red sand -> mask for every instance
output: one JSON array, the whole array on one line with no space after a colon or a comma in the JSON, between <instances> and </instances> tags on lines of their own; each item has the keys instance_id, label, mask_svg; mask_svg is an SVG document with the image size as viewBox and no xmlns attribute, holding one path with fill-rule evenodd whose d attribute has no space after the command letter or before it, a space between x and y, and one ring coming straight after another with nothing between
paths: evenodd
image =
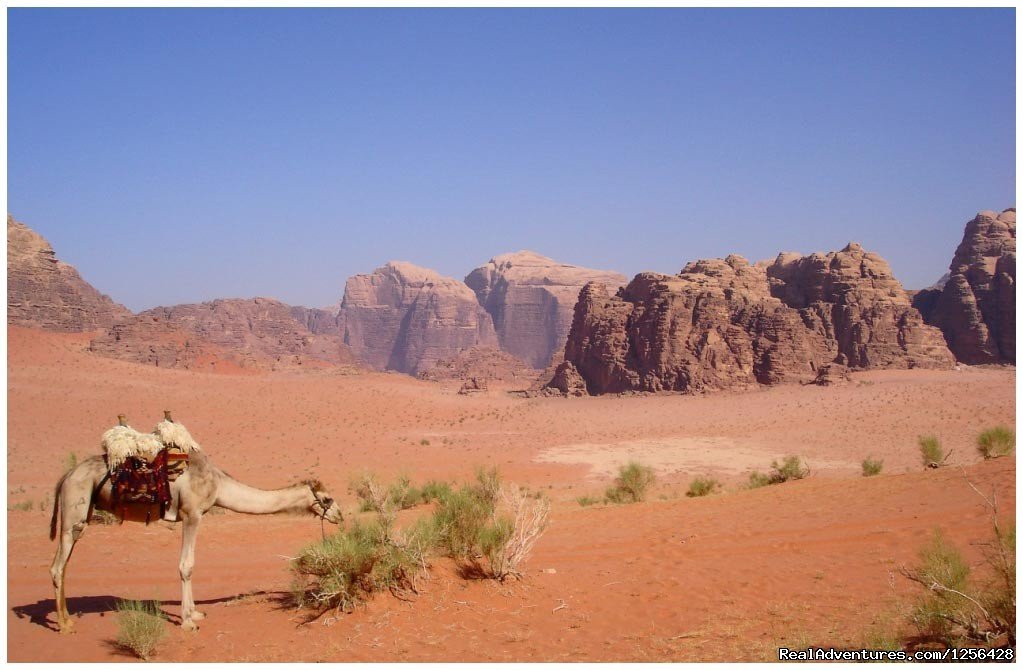
<instances>
[{"instance_id":1,"label":"red sand","mask_svg":"<svg viewBox=\"0 0 1023 670\"><path fill-rule=\"evenodd\" d=\"M67 452L97 453L99 436L123 411L136 428L149 429L169 407L219 465L248 484L275 488L314 472L350 510L356 503L346 487L351 476L367 468L385 477L467 479L476 465L497 464L505 479L548 492L554 502L551 525L526 565L527 579L506 585L459 579L447 559L438 559L421 595L409 604L381 594L353 614L299 626L303 614L282 604L290 582L286 558L320 536L314 519L208 515L200 532L193 588L208 618L194 635L174 626L154 661L325 661L770 660L779 644L857 644L871 628L895 626L920 589L897 574L938 526L977 564L983 561L976 543L989 537L985 509L959 469L985 490L996 486L1004 513L1015 515L1015 457L980 463L972 444L979 430L997 424L1014 425L1015 369L970 368L960 372L900 371L856 374L850 386L830 388L787 386L746 394L525 400L493 390L487 396L457 396L457 384L426 383L396 374L278 373L245 376L158 369L93 357L84 351L86 338L9 328L8 507L32 500L34 511L8 511L8 658L12 661L86 661L133 660L110 645L117 628L111 609L114 598L158 598L174 620L179 610L178 554L181 528L157 525L90 526L68 566L69 610L78 614L73 637L54 633L53 595L48 570L55 546L47 538L51 494ZM579 507L576 496L600 494L617 462L646 456L659 470L659 485L647 503L618 507ZM811 479L753 491L738 490L748 472L789 453L804 456L814 470ZM922 472L916 445L919 434L936 434L953 453L949 469ZM682 495L692 475L713 473L727 484L724 495L690 500ZM885 459L883 476L860 478L859 463L867 455Z\"/></svg>"}]
</instances>

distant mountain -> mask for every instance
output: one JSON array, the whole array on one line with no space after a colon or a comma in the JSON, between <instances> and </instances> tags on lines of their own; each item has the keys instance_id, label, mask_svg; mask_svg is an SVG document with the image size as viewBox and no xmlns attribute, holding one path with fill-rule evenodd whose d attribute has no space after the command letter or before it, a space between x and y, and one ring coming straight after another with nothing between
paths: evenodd
<instances>
[{"instance_id":1,"label":"distant mountain","mask_svg":"<svg viewBox=\"0 0 1023 670\"><path fill-rule=\"evenodd\" d=\"M406 262L392 261L368 274L355 275L347 280L339 315L343 340L358 361L377 370L393 370L415 375L474 347L496 348L498 342L490 315L479 305L473 292L463 282Z\"/></svg>"},{"instance_id":2,"label":"distant mountain","mask_svg":"<svg viewBox=\"0 0 1023 670\"><path fill-rule=\"evenodd\" d=\"M473 270L465 279L465 283L474 291L480 304L487 310L493 320L501 348L536 368L543 368L563 352L572 321L574 307L583 286L590 282L601 282L613 292L626 283L626 277L618 273L566 264L530 251L497 255L486 264Z\"/></svg>"},{"instance_id":3,"label":"distant mountain","mask_svg":"<svg viewBox=\"0 0 1023 670\"><path fill-rule=\"evenodd\" d=\"M117 320L131 316L132 312L98 291L81 277L74 267L58 259L51 245L40 235L8 214L7 224L8 260L8 288L8 324L66 332L80 332L108 328Z\"/></svg>"}]
</instances>

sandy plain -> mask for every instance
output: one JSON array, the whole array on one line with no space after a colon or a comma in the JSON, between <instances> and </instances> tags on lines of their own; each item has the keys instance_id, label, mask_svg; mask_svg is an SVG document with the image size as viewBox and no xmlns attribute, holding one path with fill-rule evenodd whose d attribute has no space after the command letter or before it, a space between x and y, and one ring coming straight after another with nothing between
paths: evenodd
<instances>
[{"instance_id":1,"label":"sandy plain","mask_svg":"<svg viewBox=\"0 0 1023 670\"><path fill-rule=\"evenodd\" d=\"M193 588L208 617L197 634L173 626L154 661L626 661L773 660L779 645L857 646L872 630L908 629L904 616L920 589L897 574L900 566L914 564L919 547L940 527L978 568L989 529L987 510L964 478L998 495L1004 515L1015 518L1015 456L982 462L972 446L978 432L996 424L1015 426L1015 368L972 368L943 372L911 370L853 374L853 383L842 387L786 386L744 393L560 399L515 397L494 386L486 396L458 396L456 384L419 381L403 375L322 370L251 374L222 365L216 373L160 369L94 357L86 351L88 336L51 334L12 327L8 329L8 661L131 661L111 643L116 634L115 598L158 598L173 624L180 609L177 567L181 528L165 523L89 526L68 567L69 610L76 616L77 635L57 634L48 569L55 546L47 537L52 491L68 453L97 454L99 436L123 411L135 427L148 430L169 407L219 466L249 484L272 489L315 474L350 511L357 507L347 483L359 472L466 481L478 465L497 465L504 479L544 492L553 500L552 523L526 564L526 579L505 584L463 580L447 559L437 558L419 596L409 603L382 593L351 614L309 622L287 603L290 579L287 558L321 535L313 518L208 515L200 532ZM619 464L634 458L657 468L658 482L648 501L634 505L581 507L576 498L601 495ZM814 471L807 480L754 490L741 488L750 472L788 454L800 454ZM953 451L946 469L923 471L915 442L920 434L935 434ZM711 473L726 485L720 495L692 500L683 495L692 476ZM885 460L882 476L861 478L859 464L866 455Z\"/></svg>"}]
</instances>

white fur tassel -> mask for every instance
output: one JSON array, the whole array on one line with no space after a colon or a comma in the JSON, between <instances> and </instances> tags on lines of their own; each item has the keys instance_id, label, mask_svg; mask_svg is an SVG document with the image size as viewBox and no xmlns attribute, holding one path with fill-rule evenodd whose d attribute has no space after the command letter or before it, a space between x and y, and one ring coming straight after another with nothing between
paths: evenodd
<instances>
[{"instance_id":1,"label":"white fur tassel","mask_svg":"<svg viewBox=\"0 0 1023 670\"><path fill-rule=\"evenodd\" d=\"M117 426L105 432L101 439L101 445L108 457L108 467L112 470L118 467L129 457L138 457L151 462L163 448L163 444L155 435L141 433L127 426Z\"/></svg>"},{"instance_id":2,"label":"white fur tassel","mask_svg":"<svg viewBox=\"0 0 1023 670\"><path fill-rule=\"evenodd\" d=\"M157 424L152 432L164 446L173 446L187 453L193 451L201 451L200 446L195 441L185 427L181 424L165 420Z\"/></svg>"}]
</instances>

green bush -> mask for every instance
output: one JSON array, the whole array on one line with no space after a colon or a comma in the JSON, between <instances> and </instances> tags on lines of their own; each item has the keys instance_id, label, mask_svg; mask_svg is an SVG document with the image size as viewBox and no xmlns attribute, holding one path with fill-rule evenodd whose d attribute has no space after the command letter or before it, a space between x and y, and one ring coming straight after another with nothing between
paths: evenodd
<instances>
[{"instance_id":1,"label":"green bush","mask_svg":"<svg viewBox=\"0 0 1023 670\"><path fill-rule=\"evenodd\" d=\"M585 507L593 505L601 502L601 499L595 497L589 496L581 496L576 499L577 503L581 506Z\"/></svg>"},{"instance_id":2,"label":"green bush","mask_svg":"<svg viewBox=\"0 0 1023 670\"><path fill-rule=\"evenodd\" d=\"M350 611L374 592L385 589L394 592L416 592L417 576L425 570L430 548L435 541L434 528L429 519L422 520L403 533L393 529L393 517L381 513L376 520L368 522L354 521L350 528L304 548L291 565L296 578L293 584L293 593L299 605L313 607L322 612L327 610Z\"/></svg>"},{"instance_id":3,"label":"green bush","mask_svg":"<svg viewBox=\"0 0 1023 670\"><path fill-rule=\"evenodd\" d=\"M441 482L432 480L425 483L421 489L421 495L424 502L439 501L443 500L452 494L452 489L450 484L446 482Z\"/></svg>"},{"instance_id":4,"label":"green bush","mask_svg":"<svg viewBox=\"0 0 1023 670\"><path fill-rule=\"evenodd\" d=\"M166 635L165 618L157 601L118 600L115 607L117 613L118 633L115 641L118 646L133 653L143 660L148 660L159 644Z\"/></svg>"},{"instance_id":5,"label":"green bush","mask_svg":"<svg viewBox=\"0 0 1023 670\"><path fill-rule=\"evenodd\" d=\"M771 474L772 483L783 483L792 480L799 480L809 476L810 472L809 468L803 464L799 456L786 456L780 466L777 461L773 461L771 466L773 471Z\"/></svg>"},{"instance_id":6,"label":"green bush","mask_svg":"<svg viewBox=\"0 0 1023 670\"><path fill-rule=\"evenodd\" d=\"M936 436L931 435L927 436L919 436L918 443L924 468L935 468L941 466L947 456L944 453L939 439Z\"/></svg>"},{"instance_id":7,"label":"green bush","mask_svg":"<svg viewBox=\"0 0 1023 670\"><path fill-rule=\"evenodd\" d=\"M1013 430L1003 426L998 426L984 431L977 437L977 447L980 454L986 459L996 458L1010 454L1014 451L1015 443L1015 434Z\"/></svg>"},{"instance_id":8,"label":"green bush","mask_svg":"<svg viewBox=\"0 0 1023 670\"><path fill-rule=\"evenodd\" d=\"M477 470L476 483L464 487L440 500L433 521L438 545L461 565L465 574L503 580L510 576L520 576L517 568L546 527L550 506L549 500L542 494L531 496L525 490L515 487L502 488L496 469L485 470Z\"/></svg>"},{"instance_id":9,"label":"green bush","mask_svg":"<svg viewBox=\"0 0 1023 670\"><path fill-rule=\"evenodd\" d=\"M868 457L862 461L862 475L865 477L874 476L881 473L883 466L883 460L878 460Z\"/></svg>"},{"instance_id":10,"label":"green bush","mask_svg":"<svg viewBox=\"0 0 1023 670\"><path fill-rule=\"evenodd\" d=\"M912 571L903 570L903 574L926 588L927 592L914 607L911 617L925 639L943 643L948 646L959 646L990 643L1003 637L1009 646L1015 646L1015 572L1015 525L1002 532L995 519L994 525L995 541L987 545L986 559L992 575L986 582L979 582L973 578L969 567L959 550L946 541L940 531L936 530L930 542L920 550L920 566Z\"/></svg>"},{"instance_id":11,"label":"green bush","mask_svg":"<svg viewBox=\"0 0 1023 670\"><path fill-rule=\"evenodd\" d=\"M653 468L631 460L627 465L621 466L613 486L607 489L604 497L607 502L622 504L640 502L644 500L650 487L656 479Z\"/></svg>"},{"instance_id":12,"label":"green bush","mask_svg":"<svg viewBox=\"0 0 1023 670\"><path fill-rule=\"evenodd\" d=\"M708 477L697 477L691 481L686 495L689 497L701 497L709 495L715 492L720 486L720 482L714 478Z\"/></svg>"},{"instance_id":13,"label":"green bush","mask_svg":"<svg viewBox=\"0 0 1023 670\"><path fill-rule=\"evenodd\" d=\"M810 473L809 467L803 464L800 457L795 455L785 457L781 463L776 460L771 463L772 471L766 475L758 471L750 472L748 488L753 489L769 485L780 484L788 481L806 478Z\"/></svg>"},{"instance_id":14,"label":"green bush","mask_svg":"<svg viewBox=\"0 0 1023 670\"><path fill-rule=\"evenodd\" d=\"M753 489L769 485L772 483L770 476L764 474L758 471L752 471L749 476L748 488Z\"/></svg>"},{"instance_id":15,"label":"green bush","mask_svg":"<svg viewBox=\"0 0 1023 670\"><path fill-rule=\"evenodd\" d=\"M407 476L400 476L396 482L389 487L386 496L387 503L391 505L393 509L402 510L411 508L424 502L422 491L412 486L411 482Z\"/></svg>"},{"instance_id":16,"label":"green bush","mask_svg":"<svg viewBox=\"0 0 1023 670\"><path fill-rule=\"evenodd\" d=\"M480 536L488 531L486 527L494 523L500 483L496 469L487 470L477 469L476 484L464 486L456 492L452 492L439 501L439 506L435 514L439 542L449 555L457 559L469 559L479 554Z\"/></svg>"}]
</instances>

